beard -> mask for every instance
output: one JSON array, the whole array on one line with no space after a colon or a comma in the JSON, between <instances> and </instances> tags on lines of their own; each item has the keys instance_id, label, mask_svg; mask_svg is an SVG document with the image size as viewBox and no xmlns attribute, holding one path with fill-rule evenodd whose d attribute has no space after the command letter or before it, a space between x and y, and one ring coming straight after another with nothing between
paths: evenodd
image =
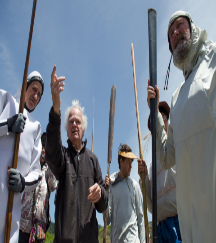
<instances>
[{"instance_id":1,"label":"beard","mask_svg":"<svg viewBox=\"0 0 216 243\"><path fill-rule=\"evenodd\" d=\"M189 30L184 33L186 34L182 34L180 35L175 48L173 52L173 56L178 63L183 61L187 54L190 48L192 40L191 40L190 36L190 32Z\"/></svg>"}]
</instances>

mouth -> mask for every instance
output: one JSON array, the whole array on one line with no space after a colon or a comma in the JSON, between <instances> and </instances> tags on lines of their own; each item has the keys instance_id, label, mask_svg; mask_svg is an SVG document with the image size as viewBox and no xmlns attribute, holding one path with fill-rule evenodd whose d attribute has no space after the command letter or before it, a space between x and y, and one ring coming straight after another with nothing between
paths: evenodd
<instances>
[{"instance_id":1,"label":"mouth","mask_svg":"<svg viewBox=\"0 0 216 243\"><path fill-rule=\"evenodd\" d=\"M34 106L36 102L35 102L33 98L30 98L31 103L32 103Z\"/></svg>"}]
</instances>

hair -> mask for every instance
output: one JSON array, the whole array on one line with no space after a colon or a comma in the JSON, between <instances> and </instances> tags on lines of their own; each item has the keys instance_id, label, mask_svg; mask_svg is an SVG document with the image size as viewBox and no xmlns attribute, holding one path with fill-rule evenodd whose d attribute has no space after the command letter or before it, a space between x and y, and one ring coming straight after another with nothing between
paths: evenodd
<instances>
[{"instance_id":1,"label":"hair","mask_svg":"<svg viewBox=\"0 0 216 243\"><path fill-rule=\"evenodd\" d=\"M132 149L126 144L120 144L119 148L118 149L118 153L119 151L124 152L132 152ZM119 169L121 169L120 166L120 160L122 157L123 162L126 158L118 154L118 159Z\"/></svg>"},{"instance_id":2,"label":"hair","mask_svg":"<svg viewBox=\"0 0 216 243\"><path fill-rule=\"evenodd\" d=\"M164 113L167 117L168 120L169 118L169 114L165 108L161 106L159 106L159 111L160 113Z\"/></svg>"},{"instance_id":3,"label":"hair","mask_svg":"<svg viewBox=\"0 0 216 243\"><path fill-rule=\"evenodd\" d=\"M46 132L44 132L41 136L41 142L43 147L45 147L46 143Z\"/></svg>"},{"instance_id":4,"label":"hair","mask_svg":"<svg viewBox=\"0 0 216 243\"><path fill-rule=\"evenodd\" d=\"M67 132L68 126L68 119L70 111L74 108L76 108L80 110L82 114L82 126L84 131L86 131L87 127L87 117L84 113L84 107L81 107L81 103L80 105L79 100L73 100L72 102L72 106L68 107L67 108L65 112L65 117L64 126Z\"/></svg>"}]
</instances>

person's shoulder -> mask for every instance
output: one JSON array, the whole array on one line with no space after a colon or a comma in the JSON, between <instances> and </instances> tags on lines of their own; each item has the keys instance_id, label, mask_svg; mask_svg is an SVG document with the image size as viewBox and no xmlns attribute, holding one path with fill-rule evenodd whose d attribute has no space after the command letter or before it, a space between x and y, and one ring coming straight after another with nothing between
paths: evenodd
<instances>
[{"instance_id":1,"label":"person's shoulder","mask_svg":"<svg viewBox=\"0 0 216 243\"><path fill-rule=\"evenodd\" d=\"M9 93L10 95L10 93L2 89L0 89L0 93L3 94Z\"/></svg>"},{"instance_id":2,"label":"person's shoulder","mask_svg":"<svg viewBox=\"0 0 216 243\"><path fill-rule=\"evenodd\" d=\"M207 59L213 64L209 66L215 65L213 66L215 66L216 54L216 42L214 42L210 40L206 43L207 48L205 49L207 49L206 54L208 57Z\"/></svg>"},{"instance_id":3,"label":"person's shoulder","mask_svg":"<svg viewBox=\"0 0 216 243\"><path fill-rule=\"evenodd\" d=\"M88 155L90 159L91 159L95 162L98 162L99 164L98 159L98 158L96 154L95 154L90 150L86 147L87 141L86 139L84 142L84 148L83 152Z\"/></svg>"},{"instance_id":4,"label":"person's shoulder","mask_svg":"<svg viewBox=\"0 0 216 243\"><path fill-rule=\"evenodd\" d=\"M137 181L135 180L130 177L128 177L128 179L131 183L133 187L137 190L138 189L139 191L140 187Z\"/></svg>"},{"instance_id":5,"label":"person's shoulder","mask_svg":"<svg viewBox=\"0 0 216 243\"><path fill-rule=\"evenodd\" d=\"M134 184L132 185L138 186L137 180L136 182L133 178L129 177L127 178Z\"/></svg>"},{"instance_id":6,"label":"person's shoulder","mask_svg":"<svg viewBox=\"0 0 216 243\"><path fill-rule=\"evenodd\" d=\"M213 40L207 40L209 41L205 41L203 46L205 47L202 47L206 50L207 54L211 52L213 50L214 53L216 53L216 42L211 41Z\"/></svg>"},{"instance_id":7,"label":"person's shoulder","mask_svg":"<svg viewBox=\"0 0 216 243\"><path fill-rule=\"evenodd\" d=\"M171 105L171 110L172 108L175 104L177 100L178 96L182 86L185 82L182 82L175 91L172 96Z\"/></svg>"},{"instance_id":8,"label":"person's shoulder","mask_svg":"<svg viewBox=\"0 0 216 243\"><path fill-rule=\"evenodd\" d=\"M111 186L113 184L118 177L119 172L115 172L111 174L110 176L111 182Z\"/></svg>"},{"instance_id":9,"label":"person's shoulder","mask_svg":"<svg viewBox=\"0 0 216 243\"><path fill-rule=\"evenodd\" d=\"M111 180L113 177L113 179L118 177L119 172L115 172L111 174L110 176Z\"/></svg>"},{"instance_id":10,"label":"person's shoulder","mask_svg":"<svg viewBox=\"0 0 216 243\"><path fill-rule=\"evenodd\" d=\"M88 154L89 157L93 158L93 160L98 160L97 156L90 150L85 146L85 148L84 153Z\"/></svg>"},{"instance_id":11,"label":"person's shoulder","mask_svg":"<svg viewBox=\"0 0 216 243\"><path fill-rule=\"evenodd\" d=\"M15 101L14 97L7 91L6 91L2 89L0 89L0 96L1 98L5 97L7 99L11 98L12 99Z\"/></svg>"}]
</instances>

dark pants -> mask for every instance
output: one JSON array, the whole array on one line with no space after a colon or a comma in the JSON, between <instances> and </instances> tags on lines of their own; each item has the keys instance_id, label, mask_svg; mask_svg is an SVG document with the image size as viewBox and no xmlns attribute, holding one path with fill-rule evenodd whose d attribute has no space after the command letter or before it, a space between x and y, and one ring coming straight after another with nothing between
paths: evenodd
<instances>
[{"instance_id":1,"label":"dark pants","mask_svg":"<svg viewBox=\"0 0 216 243\"><path fill-rule=\"evenodd\" d=\"M24 231L19 230L19 239L18 243L28 243L29 241L30 234L28 233L22 232ZM36 240L35 243L45 242L45 240L41 240L41 241Z\"/></svg>"},{"instance_id":2,"label":"dark pants","mask_svg":"<svg viewBox=\"0 0 216 243\"><path fill-rule=\"evenodd\" d=\"M182 242L180 230L178 218L178 215L176 215L176 216L168 218L165 220L160 222L157 227L158 239L158 243L180 243Z\"/></svg>"},{"instance_id":3,"label":"dark pants","mask_svg":"<svg viewBox=\"0 0 216 243\"><path fill-rule=\"evenodd\" d=\"M17 243L28 243L29 241L30 234L28 233L26 233L21 230L19 230L19 242Z\"/></svg>"}]
</instances>

